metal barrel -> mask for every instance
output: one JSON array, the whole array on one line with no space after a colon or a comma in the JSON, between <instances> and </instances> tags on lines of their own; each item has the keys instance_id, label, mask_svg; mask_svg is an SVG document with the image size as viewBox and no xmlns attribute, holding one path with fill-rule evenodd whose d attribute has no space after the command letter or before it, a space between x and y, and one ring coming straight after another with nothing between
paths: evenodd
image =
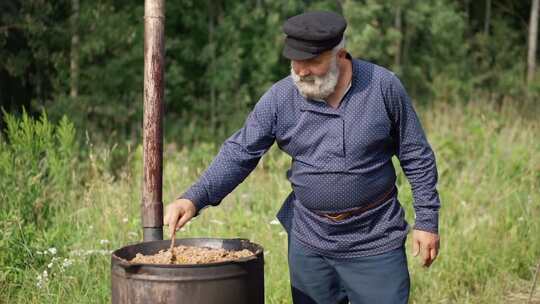
<instances>
[{"instance_id":1,"label":"metal barrel","mask_svg":"<svg viewBox=\"0 0 540 304\"><path fill-rule=\"evenodd\" d=\"M177 245L217 248L229 250L238 250L247 249L254 252L253 256L225 262L202 264L178 265L143 264L132 264L128 262L138 253L149 255L154 254L163 249L167 249L170 244L170 240L146 242L132 245L121 248L112 253L111 262L112 304L186 303L209 304L260 304L264 303L264 259L262 247L245 239L189 238L174 240Z\"/></svg>"}]
</instances>

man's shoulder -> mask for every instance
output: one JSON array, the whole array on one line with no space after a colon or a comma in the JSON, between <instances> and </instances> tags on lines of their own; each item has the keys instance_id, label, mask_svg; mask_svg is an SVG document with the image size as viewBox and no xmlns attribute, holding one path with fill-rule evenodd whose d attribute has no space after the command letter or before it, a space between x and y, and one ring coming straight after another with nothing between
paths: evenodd
<instances>
[{"instance_id":1,"label":"man's shoulder","mask_svg":"<svg viewBox=\"0 0 540 304\"><path fill-rule=\"evenodd\" d=\"M296 95L296 87L293 80L290 75L283 78L272 84L265 92L261 97L258 103L259 107L270 107L276 110L282 109L287 104L291 105Z\"/></svg>"},{"instance_id":2,"label":"man's shoulder","mask_svg":"<svg viewBox=\"0 0 540 304\"><path fill-rule=\"evenodd\" d=\"M285 96L289 96L293 94L295 92L296 88L296 87L292 78L290 75L289 75L274 83L270 89L271 90L272 90L274 94Z\"/></svg>"},{"instance_id":3,"label":"man's shoulder","mask_svg":"<svg viewBox=\"0 0 540 304\"><path fill-rule=\"evenodd\" d=\"M363 59L358 58L354 58L353 61L357 71L361 75L369 75L370 78L382 84L382 85L386 85L398 79L397 75L392 71L390 69L373 62Z\"/></svg>"},{"instance_id":4,"label":"man's shoulder","mask_svg":"<svg viewBox=\"0 0 540 304\"><path fill-rule=\"evenodd\" d=\"M272 103L276 104L279 108L281 104L290 104L295 98L298 95L296 86L291 76L290 75L283 78L276 82L267 90L265 94L272 99Z\"/></svg>"}]
</instances>

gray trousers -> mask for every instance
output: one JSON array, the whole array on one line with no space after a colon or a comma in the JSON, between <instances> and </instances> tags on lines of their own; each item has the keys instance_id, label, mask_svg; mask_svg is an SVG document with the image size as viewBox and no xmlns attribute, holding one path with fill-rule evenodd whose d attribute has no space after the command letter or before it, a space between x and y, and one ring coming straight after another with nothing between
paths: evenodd
<instances>
[{"instance_id":1,"label":"gray trousers","mask_svg":"<svg viewBox=\"0 0 540 304\"><path fill-rule=\"evenodd\" d=\"M395 304L408 303L410 285L410 281L405 250L404 246L379 255L346 259L326 257L312 251L289 234L288 258L293 304L343 304L347 303L356 304Z\"/></svg>"}]
</instances>

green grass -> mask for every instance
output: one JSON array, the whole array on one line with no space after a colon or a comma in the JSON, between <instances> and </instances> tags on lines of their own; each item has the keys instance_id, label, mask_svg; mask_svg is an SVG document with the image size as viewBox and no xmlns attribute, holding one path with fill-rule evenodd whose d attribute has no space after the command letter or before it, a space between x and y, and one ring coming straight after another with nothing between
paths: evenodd
<instances>
[{"instance_id":1,"label":"green grass","mask_svg":"<svg viewBox=\"0 0 540 304\"><path fill-rule=\"evenodd\" d=\"M488 105L472 103L468 105L442 105L420 110L422 121L437 157L439 173L439 188L442 204L440 215L441 253L430 269L421 268L418 260L410 255L410 237L407 248L412 283L411 303L506 303L517 294L529 292L532 281L532 270L540 259L540 126L538 106L530 107L525 114L508 105L498 109ZM38 245L29 245L26 254L30 261L24 269L10 269L10 265L0 265L0 303L110 303L110 257L107 253L93 252L81 257L70 255L77 250L110 250L141 241L140 214L141 148L134 149L120 173L115 175L105 169L111 155L110 151L92 147L83 170L74 170L73 175L85 175L70 191L72 199L56 211L52 224L42 234ZM286 236L281 226L271 223L283 200L291 189L284 175L291 159L274 146L251 175L216 208L208 208L178 233L178 237L192 237L247 238L265 247L266 303L291 303L286 256ZM212 159L218 147L202 144L188 151L167 143L165 148L163 196L166 203L171 201L194 181ZM400 200L405 209L409 224L414 222L410 188L403 174L399 171ZM47 250L50 246L57 248L56 261L48 268L52 255L38 255L37 251ZM48 281L40 288L36 287L37 277L48 269ZM64 258L72 259L73 264L62 271L60 265ZM17 276L5 276L10 271Z\"/></svg>"}]
</instances>

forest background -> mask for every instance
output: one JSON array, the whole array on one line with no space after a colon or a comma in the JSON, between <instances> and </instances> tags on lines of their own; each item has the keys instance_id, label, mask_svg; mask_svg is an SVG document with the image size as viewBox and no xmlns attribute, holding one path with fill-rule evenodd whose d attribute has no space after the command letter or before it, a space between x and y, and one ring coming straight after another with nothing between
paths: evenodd
<instances>
[{"instance_id":1,"label":"forest background","mask_svg":"<svg viewBox=\"0 0 540 304\"><path fill-rule=\"evenodd\" d=\"M441 215L442 256L428 272L410 260L413 283L412 303L503 303L528 299L540 302L533 287L540 261L540 162L539 117L540 79L536 73L538 1L485 0L295 1L180 0L166 2L164 156L164 194L165 204L186 189L208 165L224 140L242 125L251 108L273 83L289 74L290 63L280 55L283 43L282 23L286 18L307 10L321 9L337 11L347 18L347 48L352 56L376 63L396 72L413 99L438 159L443 208ZM144 1L12 0L0 2L0 102L3 112L0 122L0 241L0 303L109 302L109 250L142 240L139 211L141 169ZM290 302L283 231L275 224L274 215L290 188L283 176L291 160L273 147L252 175L225 200L222 207L207 211L184 231L184 236L247 237L267 247L267 303L286 303ZM399 176L400 197L410 223L415 221L410 190L402 172Z\"/></svg>"}]
</instances>

